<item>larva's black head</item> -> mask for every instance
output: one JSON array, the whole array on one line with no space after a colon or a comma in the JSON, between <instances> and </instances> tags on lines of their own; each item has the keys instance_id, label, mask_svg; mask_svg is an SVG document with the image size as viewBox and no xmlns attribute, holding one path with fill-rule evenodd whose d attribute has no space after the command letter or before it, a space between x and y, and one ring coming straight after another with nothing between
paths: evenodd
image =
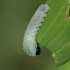
<instances>
[{"instance_id":1,"label":"larva's black head","mask_svg":"<svg viewBox=\"0 0 70 70\"><path fill-rule=\"evenodd\" d=\"M37 55L39 55L41 51L40 48L39 43L37 43L36 54Z\"/></svg>"}]
</instances>

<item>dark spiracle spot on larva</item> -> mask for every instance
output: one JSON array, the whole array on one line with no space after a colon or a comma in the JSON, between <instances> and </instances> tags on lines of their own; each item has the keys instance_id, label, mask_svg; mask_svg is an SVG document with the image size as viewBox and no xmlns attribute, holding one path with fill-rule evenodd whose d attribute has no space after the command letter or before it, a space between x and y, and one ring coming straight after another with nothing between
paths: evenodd
<instances>
[{"instance_id":1,"label":"dark spiracle spot on larva","mask_svg":"<svg viewBox=\"0 0 70 70\"><path fill-rule=\"evenodd\" d=\"M39 44L40 43L37 43L36 54L37 55L39 55L41 51Z\"/></svg>"}]
</instances>

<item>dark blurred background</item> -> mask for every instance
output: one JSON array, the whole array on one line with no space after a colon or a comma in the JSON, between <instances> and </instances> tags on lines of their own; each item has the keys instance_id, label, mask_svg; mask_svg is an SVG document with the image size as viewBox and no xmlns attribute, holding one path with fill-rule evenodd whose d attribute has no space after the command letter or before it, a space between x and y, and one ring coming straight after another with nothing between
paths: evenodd
<instances>
[{"instance_id":1,"label":"dark blurred background","mask_svg":"<svg viewBox=\"0 0 70 70\"><path fill-rule=\"evenodd\" d=\"M0 70L56 70L58 69L55 64L54 60L51 55L51 53L47 48L43 47L42 50L41 54L39 56L33 57L28 56L25 52L24 54L23 45L22 47L23 36L28 23L29 23L29 21L36 10L40 4L42 4L46 2L46 0L0 0Z\"/></svg>"}]
</instances>

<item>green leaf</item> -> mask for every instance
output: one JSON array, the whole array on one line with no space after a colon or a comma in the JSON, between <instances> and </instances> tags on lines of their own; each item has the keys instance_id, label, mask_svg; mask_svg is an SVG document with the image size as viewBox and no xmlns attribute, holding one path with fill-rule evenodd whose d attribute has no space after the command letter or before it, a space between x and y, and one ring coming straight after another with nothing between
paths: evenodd
<instances>
[{"instance_id":1,"label":"green leaf","mask_svg":"<svg viewBox=\"0 0 70 70\"><path fill-rule=\"evenodd\" d=\"M47 4L50 6L50 10L48 12L44 22L43 21L43 25L39 28L41 29L39 30L37 35L36 40L40 45L42 48L44 46L50 50L52 54L52 56L54 59L57 66L59 66L65 63L70 60L70 18L67 17L67 15L69 4L69 0L47 0L46 3Z\"/></svg>"}]
</instances>

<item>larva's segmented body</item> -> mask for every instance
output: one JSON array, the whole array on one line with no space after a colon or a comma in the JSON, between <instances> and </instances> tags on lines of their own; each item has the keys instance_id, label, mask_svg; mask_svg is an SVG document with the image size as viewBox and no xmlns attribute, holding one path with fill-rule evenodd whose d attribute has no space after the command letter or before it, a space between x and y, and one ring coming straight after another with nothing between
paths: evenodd
<instances>
[{"instance_id":1,"label":"larva's segmented body","mask_svg":"<svg viewBox=\"0 0 70 70\"><path fill-rule=\"evenodd\" d=\"M49 9L50 9L48 5L46 4L41 4L37 10L32 18L29 23L24 35L23 44L23 48L26 53L31 56L35 56L36 54L36 52L37 44L35 40L37 32L38 31L40 26L43 25L40 23L44 21L44 17L46 16L46 11L47 13Z\"/></svg>"}]
</instances>

